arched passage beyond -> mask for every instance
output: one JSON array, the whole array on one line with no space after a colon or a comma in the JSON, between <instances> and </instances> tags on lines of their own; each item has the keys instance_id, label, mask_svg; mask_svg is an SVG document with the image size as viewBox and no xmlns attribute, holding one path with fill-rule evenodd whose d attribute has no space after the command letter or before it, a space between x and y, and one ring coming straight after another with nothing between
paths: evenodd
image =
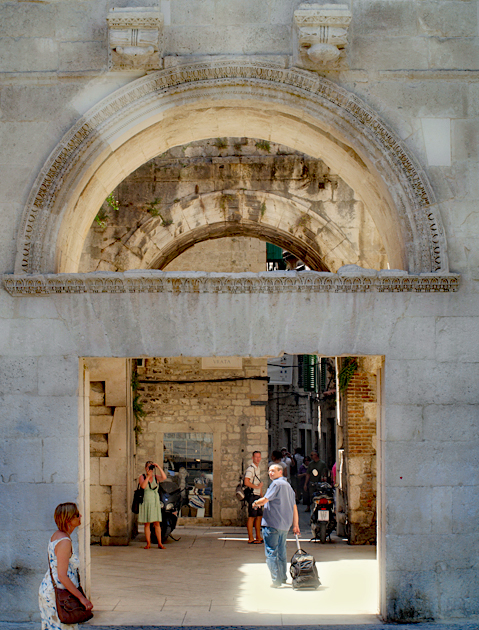
<instances>
[{"instance_id":1,"label":"arched passage beyond","mask_svg":"<svg viewBox=\"0 0 479 630\"><path fill-rule=\"evenodd\" d=\"M175 203L169 211L167 224L162 216L153 217L136 230L125 243L124 264L126 269L145 268L163 269L179 255L197 243L207 240L235 236L252 237L271 242L292 253L314 270L336 272L342 265L358 263L358 253L346 236L334 222L326 220L311 209L309 204L290 199L264 191L227 190L201 195L192 195Z\"/></svg>"},{"instance_id":2,"label":"arched passage beyond","mask_svg":"<svg viewBox=\"0 0 479 630\"><path fill-rule=\"evenodd\" d=\"M151 74L117 91L85 115L56 148L37 179L25 211L19 239L16 272L77 272L84 240L92 221L104 199L126 176L145 162L173 146L211 137L240 136L264 138L320 158L352 187L371 213L383 241L391 267L417 272L448 270L445 242L432 191L426 178L402 143L370 109L353 95L325 79L309 72L252 61L199 63Z\"/></svg>"}]
</instances>

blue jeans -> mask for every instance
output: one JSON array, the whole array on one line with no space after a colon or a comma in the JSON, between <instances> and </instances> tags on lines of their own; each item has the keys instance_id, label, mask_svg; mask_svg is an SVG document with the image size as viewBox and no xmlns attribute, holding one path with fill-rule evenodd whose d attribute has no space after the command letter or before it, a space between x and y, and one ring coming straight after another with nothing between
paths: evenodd
<instances>
[{"instance_id":1,"label":"blue jeans","mask_svg":"<svg viewBox=\"0 0 479 630\"><path fill-rule=\"evenodd\" d=\"M274 528L262 526L262 535L264 540L265 546L266 563L269 569L273 583L278 585L286 581L287 577L286 571L287 567L286 544L288 530L278 530Z\"/></svg>"}]
</instances>

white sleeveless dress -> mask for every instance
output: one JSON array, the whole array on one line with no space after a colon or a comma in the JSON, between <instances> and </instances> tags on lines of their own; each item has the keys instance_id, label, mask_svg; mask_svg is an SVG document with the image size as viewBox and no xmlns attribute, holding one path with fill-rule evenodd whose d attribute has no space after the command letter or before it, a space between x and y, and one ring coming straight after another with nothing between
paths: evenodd
<instances>
[{"instance_id":1,"label":"white sleeveless dress","mask_svg":"<svg viewBox=\"0 0 479 630\"><path fill-rule=\"evenodd\" d=\"M71 625L61 623L57 615L55 599L55 593L50 574L50 570L48 569L41 583L39 591L39 602L42 624L42 630L78 630L78 624ZM64 588L58 578L57 567L57 558L54 550L57 543L65 538L61 538L57 540L48 542L48 556L53 576L55 580L57 587ZM77 570L79 567L79 560L76 554L72 553L69 562L67 574L75 586L78 586L78 577Z\"/></svg>"}]
</instances>

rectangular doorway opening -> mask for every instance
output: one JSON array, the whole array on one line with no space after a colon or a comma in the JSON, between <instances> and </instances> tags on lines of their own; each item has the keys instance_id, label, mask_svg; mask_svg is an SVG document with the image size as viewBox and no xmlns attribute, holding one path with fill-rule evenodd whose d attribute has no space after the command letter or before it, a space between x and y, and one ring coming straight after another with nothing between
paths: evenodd
<instances>
[{"instance_id":1,"label":"rectangular doorway opening","mask_svg":"<svg viewBox=\"0 0 479 630\"><path fill-rule=\"evenodd\" d=\"M142 357L141 362L134 359L84 359L90 378L88 445L90 449L89 504L90 526L85 528L85 536L90 536L92 591L99 624L175 624L194 625L317 624L319 620L375 619L378 612L379 572L381 515L380 442L381 396L383 361L381 357L319 357L315 355L290 354L279 357ZM275 591L270 589L263 545L247 545L246 510L235 498L235 488L255 449L261 452L261 479L267 487L267 465L274 451L284 448L297 463L296 470L289 471L300 514L301 542L316 558L322 587L306 595L300 612L292 586ZM144 532L129 508L138 479L148 460L158 462L170 479L182 486L183 497L175 530L163 549L144 550ZM336 526L324 543L312 533L311 522L312 488L304 485L305 458L316 452L325 466L321 480L333 486ZM160 580L165 588L151 594L142 590L145 569L153 581ZM288 557L295 551L294 537L288 536Z\"/></svg>"}]
</instances>

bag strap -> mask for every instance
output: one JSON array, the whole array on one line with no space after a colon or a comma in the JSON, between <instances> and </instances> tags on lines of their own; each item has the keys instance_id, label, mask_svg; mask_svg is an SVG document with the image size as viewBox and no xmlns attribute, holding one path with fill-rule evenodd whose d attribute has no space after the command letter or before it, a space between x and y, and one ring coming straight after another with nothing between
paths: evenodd
<instances>
[{"instance_id":1,"label":"bag strap","mask_svg":"<svg viewBox=\"0 0 479 630\"><path fill-rule=\"evenodd\" d=\"M47 552L47 557L48 561L50 574L51 578L55 593L57 592L57 589L56 582L54 579L51 567L51 565L48 553Z\"/></svg>"},{"instance_id":2,"label":"bag strap","mask_svg":"<svg viewBox=\"0 0 479 630\"><path fill-rule=\"evenodd\" d=\"M53 576L50 559L48 554L47 552L47 557L49 568L49 570L51 578L55 593L57 592L57 586ZM78 568L76 569L77 575L78 583L78 587L79 591L81 589L81 585L80 574ZM63 538L62 538L58 540L63 540ZM67 538L71 541L69 537Z\"/></svg>"}]
</instances>

